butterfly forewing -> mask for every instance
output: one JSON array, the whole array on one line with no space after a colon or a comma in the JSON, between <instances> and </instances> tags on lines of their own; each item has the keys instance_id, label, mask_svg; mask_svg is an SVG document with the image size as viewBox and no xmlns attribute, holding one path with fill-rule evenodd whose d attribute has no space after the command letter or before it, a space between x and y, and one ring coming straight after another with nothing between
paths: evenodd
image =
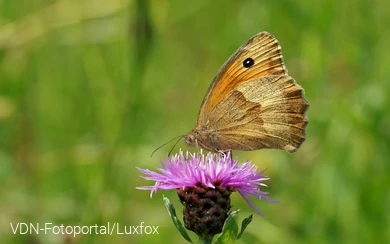
<instances>
[{"instance_id":1,"label":"butterfly forewing","mask_svg":"<svg viewBox=\"0 0 390 244\"><path fill-rule=\"evenodd\" d=\"M198 123L206 123L208 118L208 112L213 108L231 91L243 83L251 79L258 78L268 75L279 75L288 74L284 64L279 43L272 35L266 32L261 32L254 36L241 46L225 63L216 75L205 96L199 114ZM245 68L243 65L244 61L249 58L255 62L251 67Z\"/></svg>"}]
</instances>

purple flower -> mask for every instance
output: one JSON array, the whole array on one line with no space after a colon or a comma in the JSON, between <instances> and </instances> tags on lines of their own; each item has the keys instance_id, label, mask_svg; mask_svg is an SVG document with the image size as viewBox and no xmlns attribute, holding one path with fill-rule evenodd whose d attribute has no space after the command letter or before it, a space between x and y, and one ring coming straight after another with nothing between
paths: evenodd
<instances>
[{"instance_id":1,"label":"purple flower","mask_svg":"<svg viewBox=\"0 0 390 244\"><path fill-rule=\"evenodd\" d=\"M268 192L261 191L259 187L267 187L262 181L269 180L263 174L265 170L257 173L259 167L247 161L239 164L237 160L232 160L229 153L225 155L209 153L206 155L201 152L197 154L188 153L184 156L182 150L177 154L172 156L162 163L163 168L158 169L159 173L137 167L145 176L140 176L147 180L155 181L154 186L147 186L137 187L137 189L146 190L151 190L150 196L158 190L179 189L183 190L189 187L195 188L200 186L211 189L227 188L233 191L237 191L257 213L263 216L265 215L249 200L248 196L256 197L260 199L264 199L270 202L277 202L267 196Z\"/></svg>"}]
</instances>

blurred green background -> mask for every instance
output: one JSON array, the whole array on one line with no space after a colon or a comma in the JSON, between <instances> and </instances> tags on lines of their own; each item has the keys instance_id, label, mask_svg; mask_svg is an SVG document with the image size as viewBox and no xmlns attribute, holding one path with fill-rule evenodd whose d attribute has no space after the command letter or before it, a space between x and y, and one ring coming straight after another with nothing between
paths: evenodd
<instances>
[{"instance_id":1,"label":"blurred green background","mask_svg":"<svg viewBox=\"0 0 390 244\"><path fill-rule=\"evenodd\" d=\"M182 208L174 191L158 192L151 200L147 191L136 190L135 186L151 184L140 178L136 166L153 170L160 166L160 159L164 159L172 144L160 149L151 159L150 152L173 137L189 132L194 127L202 99L212 79L225 60L245 41L260 31L267 31L277 37L282 46L285 62L289 72L305 90L310 106L307 139L295 154L274 150L264 150L234 153L242 161L247 159L267 169L270 196L281 203L275 204L251 199L269 218L256 215L240 243L390 243L390 80L390 1L206 1L78 0L0 0L0 235L3 243L185 243L173 226L162 201L163 194L169 197L180 213ZM159 226L159 235L80 235L75 238L62 235L13 235L10 225L22 222L73 225L104 225L111 221L128 226L141 224ZM233 209L241 209L241 219L254 212L238 194L233 194ZM189 150L182 141L174 150Z\"/></svg>"}]
</instances>

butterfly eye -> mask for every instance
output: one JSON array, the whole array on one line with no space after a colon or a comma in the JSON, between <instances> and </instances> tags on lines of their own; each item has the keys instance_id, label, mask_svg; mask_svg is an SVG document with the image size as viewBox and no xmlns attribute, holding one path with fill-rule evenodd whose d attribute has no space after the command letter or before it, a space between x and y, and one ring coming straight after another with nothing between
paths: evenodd
<instances>
[{"instance_id":1,"label":"butterfly eye","mask_svg":"<svg viewBox=\"0 0 390 244\"><path fill-rule=\"evenodd\" d=\"M243 65L245 68L249 68L250 67L254 64L254 60L252 58L248 58L243 61Z\"/></svg>"}]
</instances>

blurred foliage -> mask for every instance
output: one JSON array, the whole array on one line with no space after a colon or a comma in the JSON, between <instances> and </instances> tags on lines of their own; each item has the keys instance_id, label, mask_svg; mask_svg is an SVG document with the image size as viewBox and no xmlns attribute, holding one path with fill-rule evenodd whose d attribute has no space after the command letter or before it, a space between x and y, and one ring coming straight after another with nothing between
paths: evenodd
<instances>
[{"instance_id":1,"label":"blurred foliage","mask_svg":"<svg viewBox=\"0 0 390 244\"><path fill-rule=\"evenodd\" d=\"M242 160L249 159L268 171L270 196L281 203L277 204L253 200L268 217L255 216L240 243L390 243L390 97L390 57L388 47L390 40L390 1L323 1L191 1L71 0L0 0L0 235L3 243L183 243L183 239L172 224L163 204L161 191L150 200L149 192L136 190L136 186L150 184L140 178L136 166L152 169L160 166L159 160L170 150L171 144L161 149L151 159L150 152L167 140L190 131L195 124L201 101L212 79L225 60L245 41L260 31L267 31L276 36L282 45L285 62L290 74L304 87L310 106L306 140L297 153L290 154L276 149L234 153ZM159 225L159 235L80 235L75 238L61 235L13 235L9 224L17 222L74 225L103 225L113 221L125 225ZM234 209L241 209L242 217L254 212L237 194L233 194ZM175 191L163 192L175 200ZM174 151L186 147L182 141ZM181 203L173 201L178 209Z\"/></svg>"}]
</instances>

